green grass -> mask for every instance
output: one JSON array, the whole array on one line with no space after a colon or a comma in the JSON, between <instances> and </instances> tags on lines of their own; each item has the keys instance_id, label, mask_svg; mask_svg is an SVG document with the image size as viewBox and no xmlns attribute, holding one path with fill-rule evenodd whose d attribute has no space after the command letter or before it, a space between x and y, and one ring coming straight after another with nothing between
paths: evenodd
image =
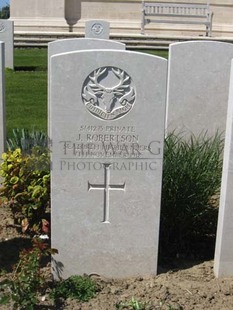
<instances>
[{"instance_id":1,"label":"green grass","mask_svg":"<svg viewBox=\"0 0 233 310\"><path fill-rule=\"evenodd\" d=\"M15 71L9 70L6 71L6 101L7 137L11 136L13 128L24 128L29 130L34 129L41 130L47 133L47 49L15 49Z\"/></svg>"},{"instance_id":2,"label":"green grass","mask_svg":"<svg viewBox=\"0 0 233 310\"><path fill-rule=\"evenodd\" d=\"M6 105L7 135L9 136L10 132L15 128L23 128L30 129L34 128L40 130L47 131L47 72L21 72L17 71L15 72L7 71L6 74Z\"/></svg>"},{"instance_id":3,"label":"green grass","mask_svg":"<svg viewBox=\"0 0 233 310\"><path fill-rule=\"evenodd\" d=\"M31 49L27 48L29 49L15 49L14 55L15 57L14 59L15 63L14 63L16 71L20 70L39 71L46 71L47 69L47 48L43 48L41 49L35 48Z\"/></svg>"}]
</instances>

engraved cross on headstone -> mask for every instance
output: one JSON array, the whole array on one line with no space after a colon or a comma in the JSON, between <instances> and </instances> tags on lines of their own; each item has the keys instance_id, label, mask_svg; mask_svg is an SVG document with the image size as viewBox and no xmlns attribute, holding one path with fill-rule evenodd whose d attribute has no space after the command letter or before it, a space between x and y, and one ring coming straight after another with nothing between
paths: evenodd
<instances>
[{"instance_id":1,"label":"engraved cross on headstone","mask_svg":"<svg viewBox=\"0 0 233 310\"><path fill-rule=\"evenodd\" d=\"M111 164L107 163L104 164L104 184L92 184L88 182L88 191L93 190L104 190L104 211L103 222L106 223L110 223L109 220L109 194L110 190L125 190L125 182L124 184L116 185L110 184L110 168Z\"/></svg>"}]
</instances>

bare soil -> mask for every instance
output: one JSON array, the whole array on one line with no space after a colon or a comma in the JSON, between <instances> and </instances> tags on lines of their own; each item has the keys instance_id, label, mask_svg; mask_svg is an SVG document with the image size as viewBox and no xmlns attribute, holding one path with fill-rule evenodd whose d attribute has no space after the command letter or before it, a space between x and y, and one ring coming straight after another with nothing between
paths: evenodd
<instances>
[{"instance_id":1,"label":"bare soil","mask_svg":"<svg viewBox=\"0 0 233 310\"><path fill-rule=\"evenodd\" d=\"M98 310L112 310L117 309L117 304L130 301L132 297L138 301L147 303L147 309L152 309L175 310L181 309L190 310L194 309L197 310L209 309L214 310L233 310L233 279L215 279L213 272L213 260L200 262L181 261L183 262L174 262L172 267L160 268L158 276L117 279L111 279L95 277L100 289L95 298L88 302L82 303L76 300L68 300L60 305L55 305L48 299L48 292L43 296L38 296L38 306L34 309L66 309L85 310L89 309ZM12 266L18 261L19 253L23 248L30 247L30 239L19 232L17 230L10 212L7 208L2 206L0 209L0 269L5 270L7 278L11 276ZM50 269L49 264L43 268L43 272L48 280L51 281ZM11 309L7 306L0 306L1 310ZM129 307L123 309L134 309Z\"/></svg>"}]
</instances>

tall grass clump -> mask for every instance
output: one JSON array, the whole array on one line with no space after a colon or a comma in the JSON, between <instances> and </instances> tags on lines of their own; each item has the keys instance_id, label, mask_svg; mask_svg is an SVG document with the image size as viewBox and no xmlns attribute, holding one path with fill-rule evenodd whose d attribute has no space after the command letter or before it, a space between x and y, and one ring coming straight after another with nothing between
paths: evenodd
<instances>
[{"instance_id":1,"label":"tall grass clump","mask_svg":"<svg viewBox=\"0 0 233 310\"><path fill-rule=\"evenodd\" d=\"M35 130L34 129L30 131L30 130L22 128L23 129L15 128L17 129L13 129L11 135L10 133L10 137L7 138L6 145L7 143L7 148L9 151L13 151L18 148L20 148L23 153L30 153L33 148L33 147L38 146L43 150L47 149L48 147L48 138L46 134L43 131Z\"/></svg>"},{"instance_id":2,"label":"tall grass clump","mask_svg":"<svg viewBox=\"0 0 233 310\"><path fill-rule=\"evenodd\" d=\"M224 143L220 133L211 138L203 135L196 138L192 135L188 140L183 139L181 135L177 135L173 132L168 135L165 140L164 151L163 182L162 189L160 243L160 253L161 257L179 257L184 255L199 258L205 257L213 255L214 243L216 230L218 209L212 205L211 198L219 192L221 182L222 160L222 156Z\"/></svg>"}]
</instances>

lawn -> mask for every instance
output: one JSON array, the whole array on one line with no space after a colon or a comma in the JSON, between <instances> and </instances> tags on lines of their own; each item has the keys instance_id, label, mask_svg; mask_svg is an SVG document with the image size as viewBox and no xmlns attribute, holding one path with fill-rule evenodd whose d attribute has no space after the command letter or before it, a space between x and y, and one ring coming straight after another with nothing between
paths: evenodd
<instances>
[{"instance_id":1,"label":"lawn","mask_svg":"<svg viewBox=\"0 0 233 310\"><path fill-rule=\"evenodd\" d=\"M46 71L47 69L47 48L30 48L26 49L15 49L14 56L15 64L15 69L18 70L23 70L23 69L27 70Z\"/></svg>"},{"instance_id":2,"label":"lawn","mask_svg":"<svg viewBox=\"0 0 233 310\"><path fill-rule=\"evenodd\" d=\"M6 70L6 108L7 130L7 137L11 136L12 130L15 128L21 128L41 130L42 131L47 132L47 48L34 48L28 49L15 49L14 62L15 70ZM146 52L163 57L167 57L168 53L167 51L141 51Z\"/></svg>"},{"instance_id":3,"label":"lawn","mask_svg":"<svg viewBox=\"0 0 233 310\"><path fill-rule=\"evenodd\" d=\"M12 129L17 128L37 129L47 132L47 49L15 49L15 71L7 69L5 78L6 90L6 108L7 130L7 136L11 136Z\"/></svg>"}]
</instances>

